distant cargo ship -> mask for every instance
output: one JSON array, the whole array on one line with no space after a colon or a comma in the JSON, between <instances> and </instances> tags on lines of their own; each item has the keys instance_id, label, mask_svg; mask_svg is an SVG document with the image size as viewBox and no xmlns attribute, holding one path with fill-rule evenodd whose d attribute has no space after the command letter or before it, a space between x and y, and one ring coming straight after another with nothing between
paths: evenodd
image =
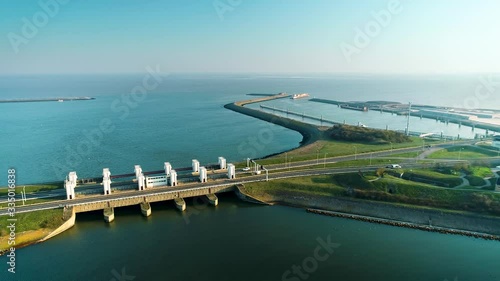
<instances>
[{"instance_id":1,"label":"distant cargo ship","mask_svg":"<svg viewBox=\"0 0 500 281\"><path fill-rule=\"evenodd\" d=\"M298 99L302 98L309 97L309 94L307 93L301 93L299 94L295 94L290 98L294 99Z\"/></svg>"}]
</instances>

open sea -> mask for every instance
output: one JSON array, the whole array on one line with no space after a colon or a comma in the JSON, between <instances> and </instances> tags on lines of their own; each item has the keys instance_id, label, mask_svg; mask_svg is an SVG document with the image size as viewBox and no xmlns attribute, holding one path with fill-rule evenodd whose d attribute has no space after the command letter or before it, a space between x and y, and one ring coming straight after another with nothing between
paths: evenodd
<instances>
[{"instance_id":1,"label":"open sea","mask_svg":"<svg viewBox=\"0 0 500 281\"><path fill-rule=\"evenodd\" d=\"M129 95L143 85L144 74L130 75L82 75L0 76L0 99L90 96L96 100L81 101L22 103L0 103L0 174L0 186L7 186L7 169L15 167L18 185L63 180L69 171L76 171L80 178L100 176L103 168L109 168L112 174L132 173L134 165L141 165L144 171L162 169L165 161L171 162L174 168L191 166L191 159L197 159L203 164L217 162L217 156L225 156L230 163L268 155L297 147L302 137L298 133L224 109L223 104L249 98L248 93L272 94L308 92L314 97L346 101L388 100L406 103L500 109L500 94L476 95L481 76L460 76L278 75L231 75L173 74L163 76L140 95ZM6 256L0 257L0 280L44 281L73 280L358 280L488 281L500 280L500 243L465 237L432 233L309 214L299 209L250 205L225 194L216 208L189 203L187 214L181 215L170 201L152 205L152 216L146 220L135 207L116 209L116 222L105 224L101 212L78 214L75 227L47 242L17 250L17 274L7 273ZM376 128L405 129L406 118L385 113L341 110L331 105L288 99L272 101L266 104L352 124L360 123ZM410 130L468 137L485 131L412 117ZM313 263L307 258L314 255L315 249L328 237L338 246L328 257L324 261ZM294 273L293 267L305 265L307 270L300 273Z\"/></svg>"}]
</instances>

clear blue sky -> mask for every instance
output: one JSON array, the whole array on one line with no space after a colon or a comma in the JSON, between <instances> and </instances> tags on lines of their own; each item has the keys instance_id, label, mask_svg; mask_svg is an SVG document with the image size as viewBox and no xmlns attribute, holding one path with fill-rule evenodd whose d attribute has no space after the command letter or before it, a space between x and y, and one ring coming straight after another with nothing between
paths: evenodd
<instances>
[{"instance_id":1,"label":"clear blue sky","mask_svg":"<svg viewBox=\"0 0 500 281\"><path fill-rule=\"evenodd\" d=\"M401 0L402 12L392 15L391 22L372 38L370 43L351 56L351 61L346 60L340 47L342 42L354 46L355 28L363 28L373 20L372 11L387 10L389 0L243 0L219 17L213 0L108 0L66 0L67 4L59 6L59 11L49 19L47 24L39 28L34 37L18 44L16 53L11 42L13 34L22 37L23 17L32 21L33 15L44 13L38 2L49 2L57 0L0 0L0 73L98 73L143 72L146 65L160 65L163 72L265 72L318 73L322 72L343 73L349 72L368 73L449 73L500 72L500 1L494 0ZM227 5L238 0L217 0Z\"/></svg>"}]
</instances>

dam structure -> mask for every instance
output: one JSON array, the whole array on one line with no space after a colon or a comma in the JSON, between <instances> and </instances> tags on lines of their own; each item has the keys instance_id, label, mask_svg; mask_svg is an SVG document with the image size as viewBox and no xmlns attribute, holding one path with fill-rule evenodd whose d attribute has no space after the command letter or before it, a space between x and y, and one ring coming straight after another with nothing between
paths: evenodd
<instances>
[{"instance_id":1,"label":"dam structure","mask_svg":"<svg viewBox=\"0 0 500 281\"><path fill-rule=\"evenodd\" d=\"M135 205L139 205L144 216L150 216L152 212L150 203L173 200L181 212L186 209L184 198L201 196L210 204L215 206L219 203L216 193L237 191L234 185L229 184L213 185L214 182L223 179L235 180L236 176L234 164L228 163L224 157L218 157L218 164L209 164L205 166L200 166L200 161L192 159L192 168L178 168L179 173L173 169L169 162L165 162L163 170L144 172L140 165L134 165L134 173L111 176L110 168L103 168L102 180L96 178L79 180L76 171L70 172L64 182L64 188L66 192L65 208L71 208L75 213L103 210L104 220L108 222L114 221L114 208ZM186 185L194 185L197 181L199 185L195 188L190 188ZM213 184L206 187L202 185L210 182ZM112 184L111 180L123 179ZM82 193L74 191L82 188ZM84 185L78 187L79 183ZM102 184L102 189L98 187Z\"/></svg>"}]
</instances>

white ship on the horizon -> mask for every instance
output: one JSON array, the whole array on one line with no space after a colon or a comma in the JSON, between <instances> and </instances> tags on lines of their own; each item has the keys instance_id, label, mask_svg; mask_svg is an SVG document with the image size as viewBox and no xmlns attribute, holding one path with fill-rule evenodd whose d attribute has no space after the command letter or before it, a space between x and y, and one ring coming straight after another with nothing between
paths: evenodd
<instances>
[{"instance_id":1,"label":"white ship on the horizon","mask_svg":"<svg viewBox=\"0 0 500 281\"><path fill-rule=\"evenodd\" d=\"M294 99L298 99L307 97L311 96L307 93L298 93L300 94L295 94L290 98Z\"/></svg>"}]
</instances>

